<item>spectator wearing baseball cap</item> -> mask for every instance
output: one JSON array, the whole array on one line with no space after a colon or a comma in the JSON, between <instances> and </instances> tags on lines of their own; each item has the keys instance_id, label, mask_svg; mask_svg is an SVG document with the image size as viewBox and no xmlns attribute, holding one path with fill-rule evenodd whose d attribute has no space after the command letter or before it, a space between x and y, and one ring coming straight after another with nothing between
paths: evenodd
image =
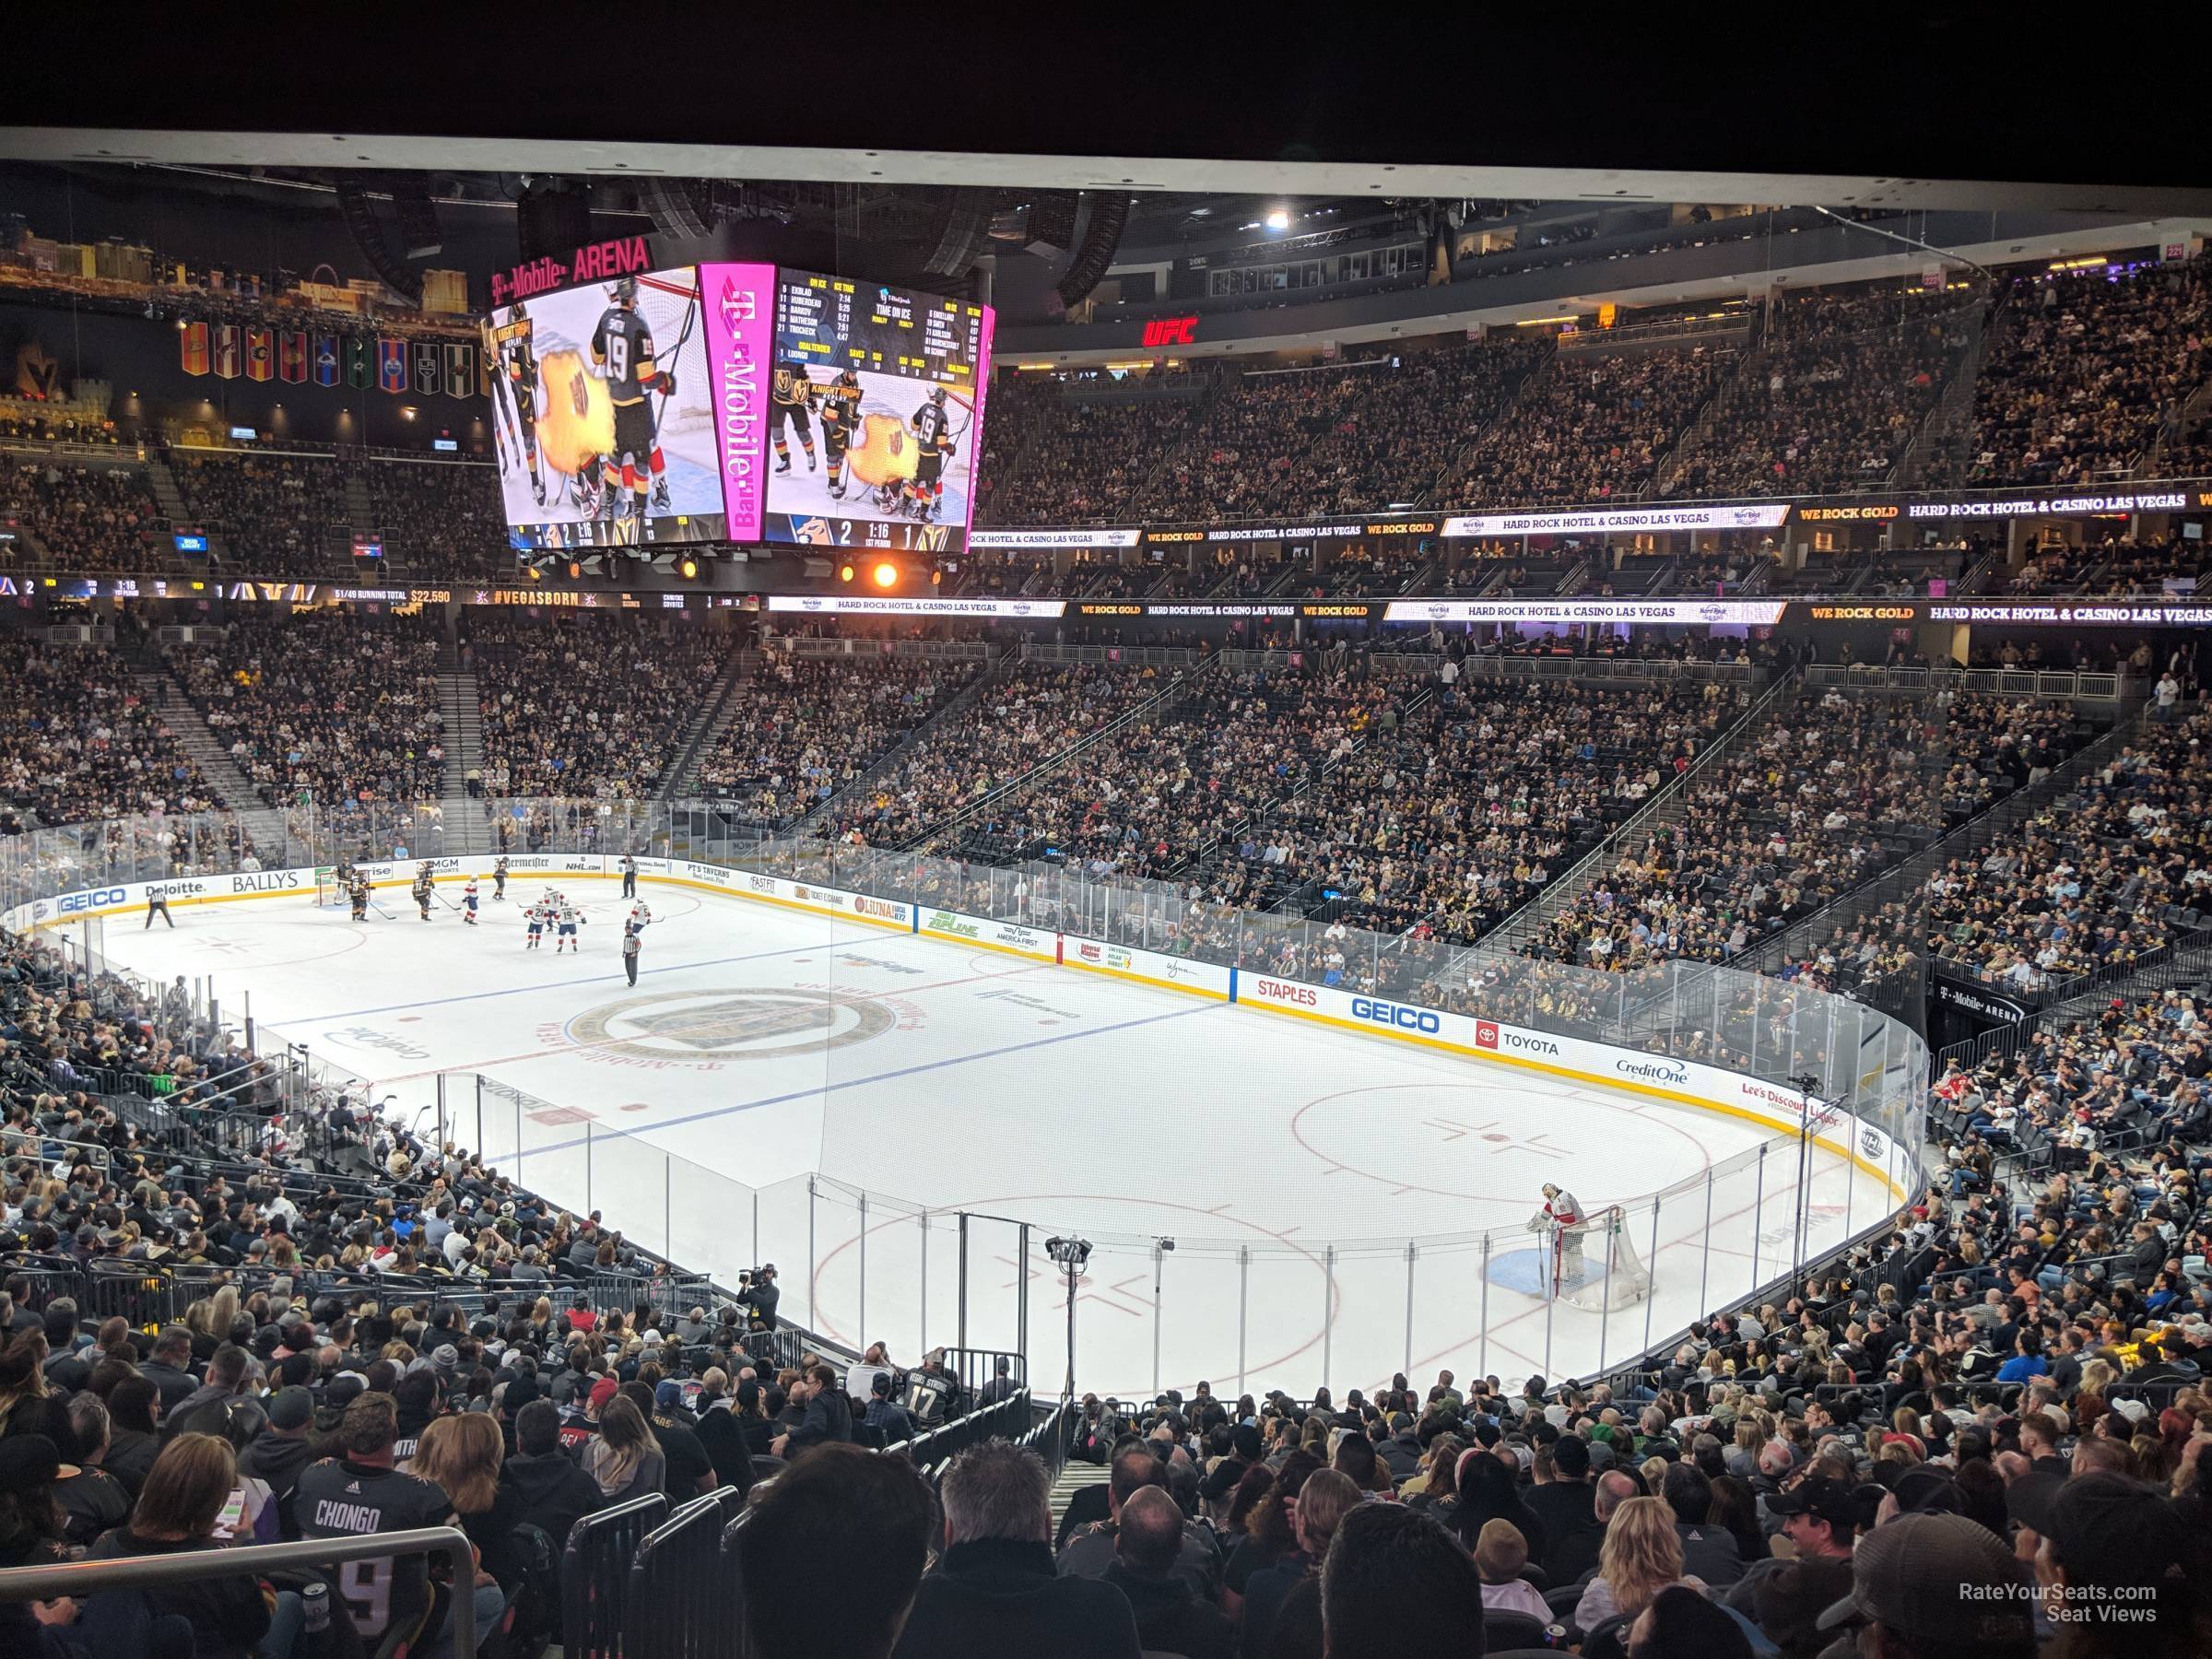
<instances>
[{"instance_id":1,"label":"spectator wearing baseball cap","mask_svg":"<svg viewBox=\"0 0 2212 1659\"><path fill-rule=\"evenodd\" d=\"M1760 1585L1794 1561L1828 1560L1849 1562L1861 1509L1849 1484L1823 1476L1814 1476L1787 1490L1774 1493L1766 1500L1767 1513L1781 1520L1780 1532L1791 1541L1794 1553L1791 1559L1771 1557L1750 1563L1742 1578L1727 1591L1726 1606L1757 1618Z\"/></svg>"},{"instance_id":2,"label":"spectator wearing baseball cap","mask_svg":"<svg viewBox=\"0 0 2212 1659\"><path fill-rule=\"evenodd\" d=\"M1987 1529L1959 1514L1908 1513L1877 1527L1853 1550L1852 1592L1819 1615L1816 1628L1826 1632L1854 1625L1860 1628L1859 1653L1870 1659L2035 1659L2036 1648L2030 1601L2013 1558Z\"/></svg>"},{"instance_id":3,"label":"spectator wearing baseball cap","mask_svg":"<svg viewBox=\"0 0 2212 1659\"><path fill-rule=\"evenodd\" d=\"M289 1500L302 1469L311 1462L312 1453L310 1437L314 1422L314 1400L308 1388L294 1386L278 1390L267 1402L266 1412L269 1427L245 1448L238 1459L239 1474L265 1481L276 1497L284 1536L288 1540L298 1536L289 1513Z\"/></svg>"},{"instance_id":4,"label":"spectator wearing baseball cap","mask_svg":"<svg viewBox=\"0 0 2212 1659\"><path fill-rule=\"evenodd\" d=\"M2070 1479L2050 1498L2035 1569L2059 1632L2053 1652L2066 1659L2137 1659L2138 1655L2212 1653L2212 1564L2204 1535L2186 1525L2174 1505L2156 1487L2102 1470Z\"/></svg>"}]
</instances>

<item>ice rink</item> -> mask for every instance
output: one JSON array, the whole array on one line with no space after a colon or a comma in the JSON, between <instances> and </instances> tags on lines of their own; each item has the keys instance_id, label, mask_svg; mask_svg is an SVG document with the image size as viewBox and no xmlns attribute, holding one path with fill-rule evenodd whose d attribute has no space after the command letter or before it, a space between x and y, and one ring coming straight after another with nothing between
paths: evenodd
<instances>
[{"instance_id":1,"label":"ice rink","mask_svg":"<svg viewBox=\"0 0 2212 1659\"><path fill-rule=\"evenodd\" d=\"M402 889L383 888L367 924L293 897L178 909L174 932L117 916L104 933L109 956L150 978L211 976L227 1021L253 1015L263 1052L294 1041L412 1120L443 1103L451 1131L558 1203L597 1209L635 1241L725 1280L759 1259L779 1264L788 1316L848 1343L884 1339L903 1363L929 1344L1014 1347L1026 1304L1028 1349L1040 1388L1055 1389L1065 1366L1066 1289L1043 1248L1048 1235L1080 1234L1096 1247L1076 1296L1078 1386L1128 1396L1209 1379L1217 1390L1371 1386L1394 1371L1585 1374L1790 1266L1799 1147L1748 1121L955 943L653 882L639 986L625 983L615 882L569 878L588 916L579 955L524 949L522 903L547 885L532 877L465 927L449 884L426 925ZM1545 1297L1527 1221L1547 1180L1566 1183L1590 1209L1620 1203L1654 1296L1604 1316ZM1806 1238L1813 1246L1844 1238L1893 1206L1886 1188L1854 1164L1814 1147ZM1636 1200L1687 1182L1664 1207Z\"/></svg>"}]
</instances>

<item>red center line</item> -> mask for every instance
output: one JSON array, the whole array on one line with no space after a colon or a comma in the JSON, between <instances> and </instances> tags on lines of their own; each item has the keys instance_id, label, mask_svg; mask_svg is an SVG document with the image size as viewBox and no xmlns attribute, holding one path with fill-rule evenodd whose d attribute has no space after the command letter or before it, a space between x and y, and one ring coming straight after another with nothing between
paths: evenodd
<instances>
[{"instance_id":1,"label":"red center line","mask_svg":"<svg viewBox=\"0 0 2212 1659\"><path fill-rule=\"evenodd\" d=\"M584 1053L601 1046L628 1041L628 1038L610 1036L589 1042L570 1041L508 1055L476 1061L457 1062L441 1066L373 1079L377 1087L438 1076L442 1072L486 1069L492 1066L519 1065L541 1058ZM944 988L1032 972L1049 964L1039 963L999 972L977 974L915 986L903 986L867 994L896 999ZM669 1039L710 1032L719 1028L719 1020L656 1034ZM713 994L711 991L675 994ZM808 1052L795 1047L794 1053Z\"/></svg>"}]
</instances>

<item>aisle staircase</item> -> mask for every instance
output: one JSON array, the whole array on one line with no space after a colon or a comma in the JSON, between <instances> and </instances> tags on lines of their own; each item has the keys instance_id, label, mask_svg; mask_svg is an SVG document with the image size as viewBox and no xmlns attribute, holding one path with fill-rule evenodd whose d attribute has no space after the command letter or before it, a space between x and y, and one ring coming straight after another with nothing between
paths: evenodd
<instances>
[{"instance_id":1,"label":"aisle staircase","mask_svg":"<svg viewBox=\"0 0 2212 1659\"><path fill-rule=\"evenodd\" d=\"M1076 1493L1109 1482L1111 1472L1109 1468L1070 1458L1054 1477L1051 1493L1051 1509L1053 1530L1056 1537L1061 1520Z\"/></svg>"},{"instance_id":2,"label":"aisle staircase","mask_svg":"<svg viewBox=\"0 0 2212 1659\"><path fill-rule=\"evenodd\" d=\"M675 759L663 775L654 798L662 800L689 800L702 798L697 777L703 759L714 751L725 731L748 700L736 693L738 687L757 674L761 653L749 649L732 654L673 748Z\"/></svg>"},{"instance_id":3,"label":"aisle staircase","mask_svg":"<svg viewBox=\"0 0 2212 1659\"><path fill-rule=\"evenodd\" d=\"M265 867L288 860L284 817L263 800L251 778L219 740L165 665L143 661L133 671L133 681L215 791L236 814Z\"/></svg>"},{"instance_id":4,"label":"aisle staircase","mask_svg":"<svg viewBox=\"0 0 2212 1659\"><path fill-rule=\"evenodd\" d=\"M450 631L441 643L438 677L445 757L441 806L444 826L443 848L450 856L487 853L492 850L492 841L483 804L469 798L466 786L468 771L484 767L478 678L474 671L461 666L455 639Z\"/></svg>"}]
</instances>

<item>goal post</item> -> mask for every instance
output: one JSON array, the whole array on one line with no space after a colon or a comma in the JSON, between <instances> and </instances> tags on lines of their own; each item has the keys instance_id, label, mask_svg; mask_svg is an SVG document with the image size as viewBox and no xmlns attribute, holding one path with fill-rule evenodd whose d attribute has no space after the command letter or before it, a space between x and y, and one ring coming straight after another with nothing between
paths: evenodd
<instances>
[{"instance_id":1,"label":"goal post","mask_svg":"<svg viewBox=\"0 0 2212 1659\"><path fill-rule=\"evenodd\" d=\"M1564 1288L1562 1299L1571 1306L1601 1312L1645 1300L1651 1293L1650 1271L1633 1244L1626 1213L1617 1206L1594 1214L1581 1232L1583 1275L1573 1285Z\"/></svg>"},{"instance_id":2,"label":"goal post","mask_svg":"<svg viewBox=\"0 0 2212 1659\"><path fill-rule=\"evenodd\" d=\"M316 870L316 893L315 903L318 908L335 908L346 902L346 896L334 866L318 866Z\"/></svg>"}]
</instances>

